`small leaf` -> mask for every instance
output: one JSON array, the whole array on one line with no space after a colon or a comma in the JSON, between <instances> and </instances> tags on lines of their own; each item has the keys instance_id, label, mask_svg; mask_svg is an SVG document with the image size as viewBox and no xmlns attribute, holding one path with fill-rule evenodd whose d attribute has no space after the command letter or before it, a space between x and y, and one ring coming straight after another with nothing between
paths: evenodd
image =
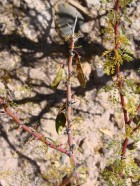
<instances>
[{"instance_id":1,"label":"small leaf","mask_svg":"<svg viewBox=\"0 0 140 186\"><path fill-rule=\"evenodd\" d=\"M77 64L76 68L76 72L78 80L81 86L84 88L86 84L86 79L82 69L81 64L79 60L77 60L77 62L76 66Z\"/></svg>"},{"instance_id":2,"label":"small leaf","mask_svg":"<svg viewBox=\"0 0 140 186\"><path fill-rule=\"evenodd\" d=\"M118 64L122 64L123 62L121 55L119 54L117 50L115 50L115 59L117 63Z\"/></svg>"},{"instance_id":3,"label":"small leaf","mask_svg":"<svg viewBox=\"0 0 140 186\"><path fill-rule=\"evenodd\" d=\"M102 56L106 56L107 54L111 52L111 50L106 50L108 51L104 51L102 55Z\"/></svg>"},{"instance_id":4,"label":"small leaf","mask_svg":"<svg viewBox=\"0 0 140 186\"><path fill-rule=\"evenodd\" d=\"M58 114L56 120L55 124L57 133L59 134L61 128L64 127L65 127L66 119L65 114L62 112Z\"/></svg>"},{"instance_id":5,"label":"small leaf","mask_svg":"<svg viewBox=\"0 0 140 186\"><path fill-rule=\"evenodd\" d=\"M135 92L136 94L140 93L140 87L138 87Z\"/></svg>"},{"instance_id":6,"label":"small leaf","mask_svg":"<svg viewBox=\"0 0 140 186\"><path fill-rule=\"evenodd\" d=\"M68 41L71 37L71 35L67 35L65 38L65 41Z\"/></svg>"},{"instance_id":7,"label":"small leaf","mask_svg":"<svg viewBox=\"0 0 140 186\"><path fill-rule=\"evenodd\" d=\"M51 85L52 88L55 89L56 89L60 82L62 78L63 70L61 67L58 71L58 72L52 84Z\"/></svg>"}]
</instances>

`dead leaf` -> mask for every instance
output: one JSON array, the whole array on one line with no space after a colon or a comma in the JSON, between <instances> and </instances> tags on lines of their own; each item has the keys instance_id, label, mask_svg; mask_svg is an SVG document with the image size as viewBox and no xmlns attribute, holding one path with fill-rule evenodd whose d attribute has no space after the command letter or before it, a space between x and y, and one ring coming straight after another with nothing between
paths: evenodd
<instances>
[{"instance_id":1,"label":"dead leaf","mask_svg":"<svg viewBox=\"0 0 140 186\"><path fill-rule=\"evenodd\" d=\"M113 135L111 131L107 129L103 128L100 128L99 131L102 132L102 133L107 135L111 138L113 138Z\"/></svg>"},{"instance_id":2,"label":"dead leaf","mask_svg":"<svg viewBox=\"0 0 140 186\"><path fill-rule=\"evenodd\" d=\"M86 79L81 66L81 64L79 58L76 62L76 70L77 78L81 86L84 88L86 84Z\"/></svg>"}]
</instances>

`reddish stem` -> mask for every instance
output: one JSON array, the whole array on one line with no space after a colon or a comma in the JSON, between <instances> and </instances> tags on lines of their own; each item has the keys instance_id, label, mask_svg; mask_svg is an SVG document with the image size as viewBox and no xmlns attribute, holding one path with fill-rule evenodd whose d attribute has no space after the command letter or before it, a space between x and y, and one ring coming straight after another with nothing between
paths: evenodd
<instances>
[{"instance_id":1,"label":"reddish stem","mask_svg":"<svg viewBox=\"0 0 140 186\"><path fill-rule=\"evenodd\" d=\"M122 152L122 159L124 157L126 153L126 149L128 144L128 139L127 136L123 143Z\"/></svg>"},{"instance_id":2,"label":"reddish stem","mask_svg":"<svg viewBox=\"0 0 140 186\"><path fill-rule=\"evenodd\" d=\"M70 176L64 179L61 184L58 185L60 186L66 186L70 183L72 182L73 176L71 174Z\"/></svg>"},{"instance_id":3,"label":"reddish stem","mask_svg":"<svg viewBox=\"0 0 140 186\"><path fill-rule=\"evenodd\" d=\"M71 83L71 78L73 70L72 65L74 55L73 50L74 52L74 36L72 36L70 46L70 53L68 63L68 73L67 88L67 123L68 137L68 141L69 147L71 154L72 160L73 158L74 165L76 165L76 160L75 156L73 152L73 135L71 130L72 114L72 96L71 85L72 81Z\"/></svg>"},{"instance_id":4,"label":"reddish stem","mask_svg":"<svg viewBox=\"0 0 140 186\"><path fill-rule=\"evenodd\" d=\"M122 77L120 75L120 67L118 64L116 67L116 72L118 80L119 94L120 94L121 104L123 112L125 127L128 123L128 115L127 111L125 107L125 101L123 93L122 94L123 82ZM116 22L114 29L115 31L115 50L118 50L119 48L119 44L117 40L119 28L119 23L117 19ZM125 156L126 152L126 150L128 142L128 138L126 138L123 144L122 151L122 157ZM116 14L120 13L119 12L119 0L116 0L115 2L115 6Z\"/></svg>"},{"instance_id":5,"label":"reddish stem","mask_svg":"<svg viewBox=\"0 0 140 186\"><path fill-rule=\"evenodd\" d=\"M35 137L39 140L43 142L48 146L61 152L69 156L70 156L70 155L69 151L64 149L60 147L55 145L46 139L44 135L39 133L34 129L25 125L11 110L1 98L0 99L0 105L2 105L5 110L5 111L16 123L26 131L33 135Z\"/></svg>"}]
</instances>

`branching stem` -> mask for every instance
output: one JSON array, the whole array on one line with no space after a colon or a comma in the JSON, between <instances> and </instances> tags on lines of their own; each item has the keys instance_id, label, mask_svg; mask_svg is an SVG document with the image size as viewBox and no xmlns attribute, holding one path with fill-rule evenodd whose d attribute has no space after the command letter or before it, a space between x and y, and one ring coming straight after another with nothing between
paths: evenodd
<instances>
[{"instance_id":1,"label":"branching stem","mask_svg":"<svg viewBox=\"0 0 140 186\"><path fill-rule=\"evenodd\" d=\"M122 78L120 74L120 67L118 64L116 67L116 73L118 81L119 92L120 94L121 104L123 112L125 126L130 124L133 120L135 118L132 118L128 119L128 113L125 107L125 100L124 96L122 92L123 86L123 82ZM116 22L114 29L115 33L115 50L118 50L119 48L119 44L117 40L119 29L119 23L117 19ZM122 150L122 158L124 157L126 153L126 149L128 144L128 139L127 136L123 143ZM119 0L115 0L115 8L117 15L119 12ZM140 128L140 125L138 125L138 126L134 128L132 134L136 131L137 131L138 128ZM136 110L137 112L140 108L140 105L138 105L138 108L137 106Z\"/></svg>"},{"instance_id":2,"label":"branching stem","mask_svg":"<svg viewBox=\"0 0 140 186\"><path fill-rule=\"evenodd\" d=\"M74 56L75 39L74 37L75 29L77 21L77 14L75 20L72 30L71 38L69 55L68 64L68 71L67 88L67 125L68 133L68 137L69 151L70 149L72 159L75 166L76 166L76 160L73 150L73 135L71 130L72 114L72 104L71 106L72 100L72 92L71 87L72 79L71 81L73 69L72 64Z\"/></svg>"},{"instance_id":3,"label":"branching stem","mask_svg":"<svg viewBox=\"0 0 140 186\"><path fill-rule=\"evenodd\" d=\"M121 104L123 112L125 127L128 123L128 115L127 111L125 107L125 101L124 96L122 92L123 85L123 81L121 76L120 73L120 65L117 65L116 68L116 73L118 81L119 92L120 96ZM119 28L119 24L118 20L116 20L115 29L114 27L115 33L115 50L118 50L119 49L119 45L117 37L118 37ZM126 150L128 143L128 138L126 138L123 144L122 151L122 157L124 157L126 152ZM116 0L115 2L115 6L116 14L120 13L119 12L119 0Z\"/></svg>"},{"instance_id":4,"label":"branching stem","mask_svg":"<svg viewBox=\"0 0 140 186\"><path fill-rule=\"evenodd\" d=\"M0 98L0 105L2 105L5 111L18 125L26 131L31 134L38 139L38 140L43 142L48 146L65 154L69 156L70 156L70 155L69 151L64 149L59 146L57 146L52 143L46 139L44 135L39 133L34 129L25 125L11 110L9 106Z\"/></svg>"}]
</instances>

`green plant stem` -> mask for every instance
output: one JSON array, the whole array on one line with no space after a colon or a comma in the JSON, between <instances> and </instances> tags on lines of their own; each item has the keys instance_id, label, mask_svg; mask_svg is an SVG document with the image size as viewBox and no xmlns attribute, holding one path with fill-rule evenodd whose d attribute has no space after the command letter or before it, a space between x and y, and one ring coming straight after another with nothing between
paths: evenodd
<instances>
[{"instance_id":1,"label":"green plant stem","mask_svg":"<svg viewBox=\"0 0 140 186\"><path fill-rule=\"evenodd\" d=\"M47 140L44 135L39 133L34 129L25 125L11 110L9 106L3 101L4 100L0 98L0 105L3 106L3 107L5 111L18 125L26 131L31 134L35 137L40 141L41 141L47 145L48 146L61 152L69 156L70 156L70 155L69 151L64 149L60 147L55 145Z\"/></svg>"}]
</instances>

